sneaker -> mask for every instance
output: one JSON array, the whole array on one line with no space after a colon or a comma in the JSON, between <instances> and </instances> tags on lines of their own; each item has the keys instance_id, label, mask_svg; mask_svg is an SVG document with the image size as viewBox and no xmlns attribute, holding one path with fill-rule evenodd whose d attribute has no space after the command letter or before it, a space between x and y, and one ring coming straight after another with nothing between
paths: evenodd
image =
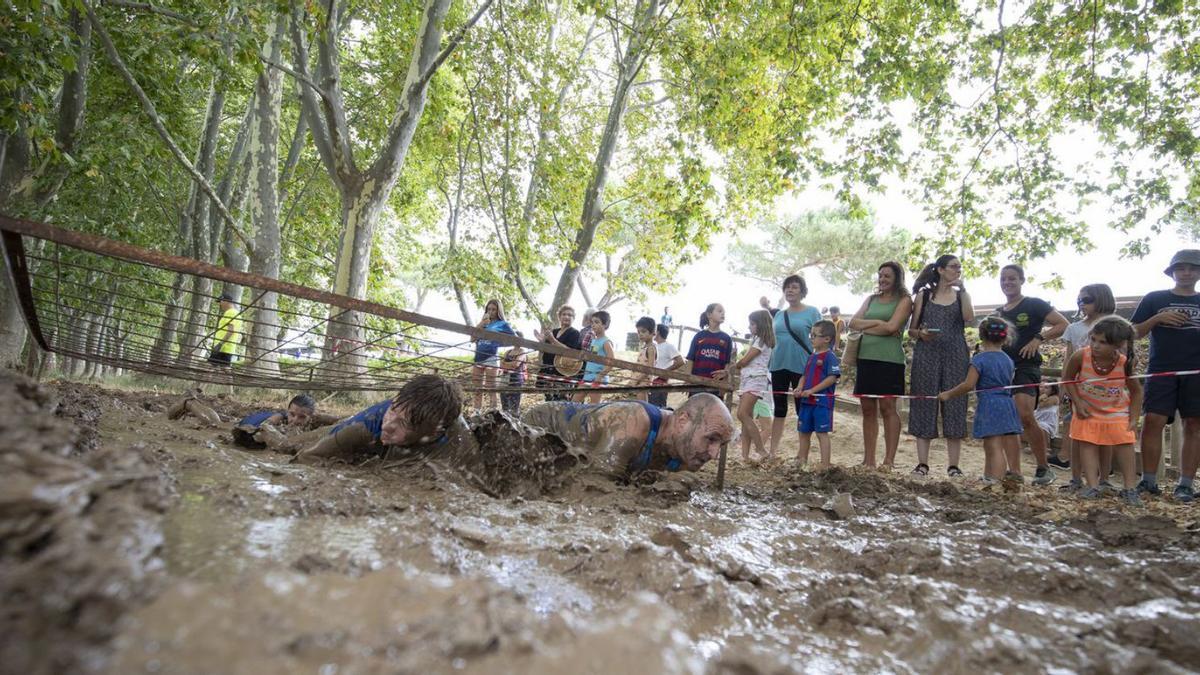
<instances>
[{"instance_id":1,"label":"sneaker","mask_svg":"<svg viewBox=\"0 0 1200 675\"><path fill-rule=\"evenodd\" d=\"M1191 486L1178 485L1173 492L1173 496L1175 500L1184 503L1191 503L1194 499L1194 492Z\"/></svg>"},{"instance_id":2,"label":"sneaker","mask_svg":"<svg viewBox=\"0 0 1200 675\"><path fill-rule=\"evenodd\" d=\"M1052 455L1047 460L1049 465L1064 469L1068 469L1072 466L1069 460L1065 460L1056 455Z\"/></svg>"},{"instance_id":3,"label":"sneaker","mask_svg":"<svg viewBox=\"0 0 1200 675\"><path fill-rule=\"evenodd\" d=\"M1037 468L1032 484L1037 485L1047 485L1053 482L1056 478L1056 473L1047 466Z\"/></svg>"},{"instance_id":4,"label":"sneaker","mask_svg":"<svg viewBox=\"0 0 1200 675\"><path fill-rule=\"evenodd\" d=\"M1082 489L1082 483L1081 479L1072 478L1068 483L1063 485L1058 488L1061 493L1075 493Z\"/></svg>"},{"instance_id":5,"label":"sneaker","mask_svg":"<svg viewBox=\"0 0 1200 675\"><path fill-rule=\"evenodd\" d=\"M913 475L922 476L926 476L929 470L929 466L923 463L919 463L912 472Z\"/></svg>"},{"instance_id":6,"label":"sneaker","mask_svg":"<svg viewBox=\"0 0 1200 675\"><path fill-rule=\"evenodd\" d=\"M1099 499L1101 496L1101 490L1097 487L1085 487L1079 491L1078 496L1080 499L1091 500Z\"/></svg>"},{"instance_id":7,"label":"sneaker","mask_svg":"<svg viewBox=\"0 0 1200 675\"><path fill-rule=\"evenodd\" d=\"M1130 488L1132 489L1121 490L1120 495L1122 500L1127 504L1131 506L1141 507L1143 504L1136 488Z\"/></svg>"},{"instance_id":8,"label":"sneaker","mask_svg":"<svg viewBox=\"0 0 1200 675\"><path fill-rule=\"evenodd\" d=\"M1157 485L1151 486L1140 480L1135 489L1140 493L1148 494L1156 496L1160 496L1162 492L1161 488Z\"/></svg>"},{"instance_id":9,"label":"sneaker","mask_svg":"<svg viewBox=\"0 0 1200 675\"><path fill-rule=\"evenodd\" d=\"M1117 489L1109 480L1101 480L1098 486L1101 492L1105 496L1118 496L1122 490Z\"/></svg>"},{"instance_id":10,"label":"sneaker","mask_svg":"<svg viewBox=\"0 0 1200 675\"><path fill-rule=\"evenodd\" d=\"M947 471L948 477L952 478L956 478L963 477L963 473L959 467L953 465L948 467Z\"/></svg>"}]
</instances>

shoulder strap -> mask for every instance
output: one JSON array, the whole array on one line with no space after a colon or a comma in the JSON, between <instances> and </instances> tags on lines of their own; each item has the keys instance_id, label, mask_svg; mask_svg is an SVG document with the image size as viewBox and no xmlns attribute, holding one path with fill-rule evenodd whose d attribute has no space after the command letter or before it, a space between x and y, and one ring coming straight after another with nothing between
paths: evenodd
<instances>
[{"instance_id":1,"label":"shoulder strap","mask_svg":"<svg viewBox=\"0 0 1200 675\"><path fill-rule=\"evenodd\" d=\"M813 353L806 343L794 330L791 324L787 308L780 311L782 311L786 328L789 333L802 349L805 353L807 357Z\"/></svg>"},{"instance_id":2,"label":"shoulder strap","mask_svg":"<svg viewBox=\"0 0 1200 675\"><path fill-rule=\"evenodd\" d=\"M651 461L653 445L661 425L662 413L658 407L643 401L638 401L646 412L650 421L650 428L641 451L631 464L630 468L634 471L641 471L648 467ZM680 464L677 460L669 460L667 467L669 471L677 471Z\"/></svg>"},{"instance_id":3,"label":"shoulder strap","mask_svg":"<svg viewBox=\"0 0 1200 675\"><path fill-rule=\"evenodd\" d=\"M920 328L922 324L924 314L929 303L931 295L928 286L921 291L922 304L921 309L918 315L916 324L917 328Z\"/></svg>"}]
</instances>

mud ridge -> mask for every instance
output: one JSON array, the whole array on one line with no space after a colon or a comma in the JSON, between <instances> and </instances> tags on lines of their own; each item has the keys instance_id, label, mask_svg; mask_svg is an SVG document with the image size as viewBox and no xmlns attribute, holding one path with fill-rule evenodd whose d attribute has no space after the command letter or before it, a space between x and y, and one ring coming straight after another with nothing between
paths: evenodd
<instances>
[{"instance_id":1,"label":"mud ridge","mask_svg":"<svg viewBox=\"0 0 1200 675\"><path fill-rule=\"evenodd\" d=\"M82 387L65 387L54 391L7 372L0 374L0 408L8 413L0 423L0 597L4 598L0 621L0 670L17 673L100 672L106 667L109 644L127 611L153 597L161 581L162 518L172 501L172 487L148 449L100 450L96 424L102 409L100 397Z\"/></svg>"}]
</instances>

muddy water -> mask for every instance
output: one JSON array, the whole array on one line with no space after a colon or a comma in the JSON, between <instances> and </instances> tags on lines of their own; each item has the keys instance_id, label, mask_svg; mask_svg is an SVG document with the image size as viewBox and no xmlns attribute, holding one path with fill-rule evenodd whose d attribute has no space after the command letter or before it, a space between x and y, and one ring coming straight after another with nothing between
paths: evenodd
<instances>
[{"instance_id":1,"label":"muddy water","mask_svg":"<svg viewBox=\"0 0 1200 675\"><path fill-rule=\"evenodd\" d=\"M1164 517L1161 508L1126 512L1107 502L1093 512L1062 515L1052 491L1013 496L986 494L945 482L920 483L837 469L817 474L783 470L751 472L734 465L726 492L713 492L711 471L634 488L581 472L538 497L494 498L445 475L366 467L324 468L288 465L280 455L239 451L209 430L169 424L137 397L105 411L98 425L102 448L134 447L159 460L179 495L161 523L163 570L155 598L129 611L112 646L111 672L618 672L995 671L1036 672L1055 670L1186 672L1196 668L1200 629L1200 543L1193 519Z\"/></svg>"}]
</instances>

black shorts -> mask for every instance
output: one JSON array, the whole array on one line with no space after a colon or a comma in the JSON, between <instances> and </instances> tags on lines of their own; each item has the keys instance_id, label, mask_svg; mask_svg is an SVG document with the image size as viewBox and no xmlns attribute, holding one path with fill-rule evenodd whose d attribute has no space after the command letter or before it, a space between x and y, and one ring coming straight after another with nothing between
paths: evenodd
<instances>
[{"instance_id":1,"label":"black shorts","mask_svg":"<svg viewBox=\"0 0 1200 675\"><path fill-rule=\"evenodd\" d=\"M883 395L905 395L905 365L901 363L859 359L856 366L856 380L853 394L859 395L864 394Z\"/></svg>"},{"instance_id":2,"label":"black shorts","mask_svg":"<svg viewBox=\"0 0 1200 675\"><path fill-rule=\"evenodd\" d=\"M1040 387L1042 376L1040 365L1026 364L1020 364L1015 367L1012 385L1028 385L1011 390L1014 395L1021 394L1034 397L1035 401L1035 405L1040 396Z\"/></svg>"},{"instance_id":3,"label":"black shorts","mask_svg":"<svg viewBox=\"0 0 1200 675\"><path fill-rule=\"evenodd\" d=\"M792 390L800 384L803 374L785 369L770 371L771 387L773 393L774 411L774 418L787 418L788 399L792 397L797 415L799 417L801 404L798 398L790 396L788 392Z\"/></svg>"},{"instance_id":4,"label":"black shorts","mask_svg":"<svg viewBox=\"0 0 1200 675\"><path fill-rule=\"evenodd\" d=\"M232 353L219 352L214 350L210 354L208 358L208 362L219 366L231 366L233 355Z\"/></svg>"},{"instance_id":5,"label":"black shorts","mask_svg":"<svg viewBox=\"0 0 1200 675\"><path fill-rule=\"evenodd\" d=\"M1189 376L1171 376L1151 377L1146 380L1144 402L1143 408L1145 413L1162 415L1173 419L1177 410L1181 418L1200 418L1200 374Z\"/></svg>"}]
</instances>

